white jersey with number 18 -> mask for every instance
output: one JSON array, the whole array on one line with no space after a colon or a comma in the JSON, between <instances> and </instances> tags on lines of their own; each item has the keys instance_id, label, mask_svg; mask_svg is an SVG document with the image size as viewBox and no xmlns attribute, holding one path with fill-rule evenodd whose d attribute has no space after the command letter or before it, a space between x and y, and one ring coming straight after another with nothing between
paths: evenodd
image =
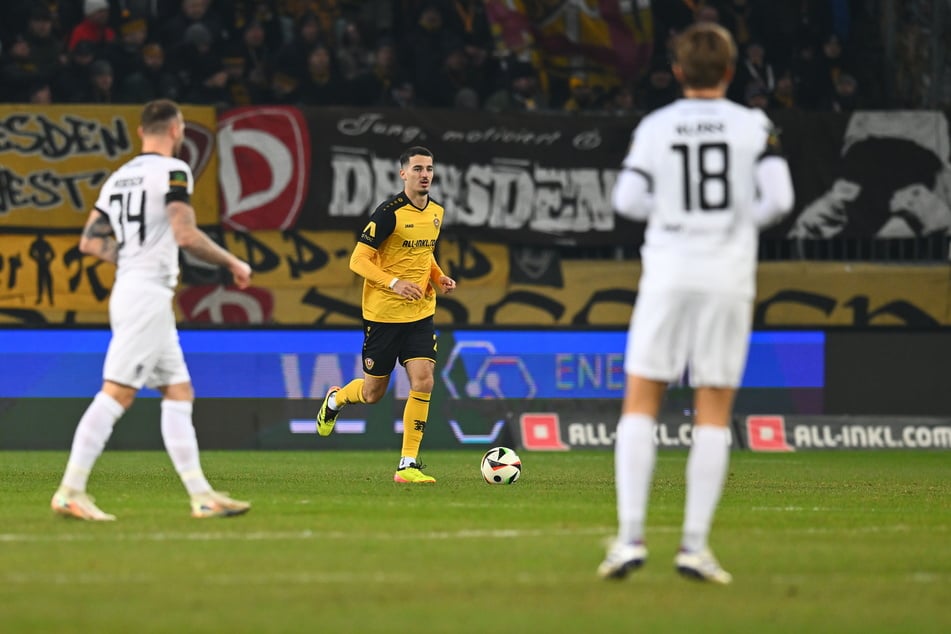
<instances>
[{"instance_id":1,"label":"white jersey with number 18","mask_svg":"<svg viewBox=\"0 0 951 634\"><path fill-rule=\"evenodd\" d=\"M769 119L760 111L747 108L723 99L681 99L645 117L635 130L631 148L622 166L641 176L646 183L643 194L651 203L643 208L648 221L644 244L641 251L643 270L639 286L641 290L694 290L752 297L754 293L758 237L756 211L758 192L757 168L761 160L778 154L778 146ZM642 215L619 209L620 213L637 217ZM791 196L791 183L780 183L780 188L788 188Z\"/></svg>"},{"instance_id":2,"label":"white jersey with number 18","mask_svg":"<svg viewBox=\"0 0 951 634\"><path fill-rule=\"evenodd\" d=\"M170 288L175 288L179 272L178 257L179 249L172 230L166 206L171 201L189 202L193 187L193 177L189 165L180 159L150 153L137 156L123 165L107 178L94 207L108 217L119 246L116 279L134 283L143 282L157 283Z\"/></svg>"}]
</instances>

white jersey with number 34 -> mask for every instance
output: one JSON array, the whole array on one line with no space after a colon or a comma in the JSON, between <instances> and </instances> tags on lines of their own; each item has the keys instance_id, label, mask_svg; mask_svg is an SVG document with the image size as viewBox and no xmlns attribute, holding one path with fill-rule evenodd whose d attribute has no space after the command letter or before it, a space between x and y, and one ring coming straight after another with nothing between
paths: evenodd
<instances>
[{"instance_id":1,"label":"white jersey with number 34","mask_svg":"<svg viewBox=\"0 0 951 634\"><path fill-rule=\"evenodd\" d=\"M761 162L770 158L781 161L786 182L775 182L777 189L788 190L791 205L791 184L771 123L762 111L747 108L723 99L682 99L645 117L634 132L631 148L622 166L641 178L620 180L618 184L643 182L645 186L635 210L618 209L619 213L648 221L642 255L643 270L639 288L643 290L693 290L730 293L750 297L754 294L759 224L757 203L763 187L772 188L758 171Z\"/></svg>"},{"instance_id":2,"label":"white jersey with number 34","mask_svg":"<svg viewBox=\"0 0 951 634\"><path fill-rule=\"evenodd\" d=\"M172 200L187 200L193 191L193 177L189 165L180 159L153 154L142 154L125 163L108 178L101 190L94 208L107 215L119 246L116 279L126 282L152 282L174 289L179 274L178 255L179 249L172 230L166 206Z\"/></svg>"}]
</instances>

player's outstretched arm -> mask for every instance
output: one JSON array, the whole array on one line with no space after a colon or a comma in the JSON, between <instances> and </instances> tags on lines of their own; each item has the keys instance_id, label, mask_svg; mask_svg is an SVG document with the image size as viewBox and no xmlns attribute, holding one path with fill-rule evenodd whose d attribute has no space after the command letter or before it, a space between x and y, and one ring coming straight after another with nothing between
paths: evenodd
<instances>
[{"instance_id":1,"label":"player's outstretched arm","mask_svg":"<svg viewBox=\"0 0 951 634\"><path fill-rule=\"evenodd\" d=\"M250 284L251 272L250 266L217 244L203 231L197 227L194 210L189 204L177 200L168 204L167 208L173 233L179 247L195 257L209 263L227 268L234 278L234 283L240 288L245 288Z\"/></svg>"},{"instance_id":2,"label":"player's outstretched arm","mask_svg":"<svg viewBox=\"0 0 951 634\"><path fill-rule=\"evenodd\" d=\"M92 209L82 232L79 244L79 248L82 253L94 256L102 260L116 264L118 255L118 244L107 216L97 209Z\"/></svg>"}]
</instances>

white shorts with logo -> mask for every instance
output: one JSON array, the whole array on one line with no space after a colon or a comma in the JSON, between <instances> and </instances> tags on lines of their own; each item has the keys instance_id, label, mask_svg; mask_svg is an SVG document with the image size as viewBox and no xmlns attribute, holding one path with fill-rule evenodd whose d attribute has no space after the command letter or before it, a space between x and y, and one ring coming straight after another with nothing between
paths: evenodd
<instances>
[{"instance_id":1,"label":"white shorts with logo","mask_svg":"<svg viewBox=\"0 0 951 634\"><path fill-rule=\"evenodd\" d=\"M670 382L677 380L688 370L690 385L694 387L739 387L746 363L752 320L752 301L742 296L673 290L669 291L647 291L639 293L630 324L625 355L625 373L652 380Z\"/></svg>"},{"instance_id":2,"label":"white shorts with logo","mask_svg":"<svg viewBox=\"0 0 951 634\"><path fill-rule=\"evenodd\" d=\"M190 382L190 377L179 341L172 304L172 291L166 288L145 284L135 287L135 282L118 281L113 289L109 306L112 335L104 363L103 379L139 389L144 386L157 387Z\"/></svg>"}]
</instances>

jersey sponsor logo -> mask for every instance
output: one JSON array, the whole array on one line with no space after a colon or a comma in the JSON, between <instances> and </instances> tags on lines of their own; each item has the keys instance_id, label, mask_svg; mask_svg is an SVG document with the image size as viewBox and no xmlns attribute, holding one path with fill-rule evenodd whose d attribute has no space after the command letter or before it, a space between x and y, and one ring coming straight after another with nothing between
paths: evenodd
<instances>
[{"instance_id":1,"label":"jersey sponsor logo","mask_svg":"<svg viewBox=\"0 0 951 634\"><path fill-rule=\"evenodd\" d=\"M186 172L177 170L169 173L169 189L182 188L187 188L188 182Z\"/></svg>"},{"instance_id":2,"label":"jersey sponsor logo","mask_svg":"<svg viewBox=\"0 0 951 634\"><path fill-rule=\"evenodd\" d=\"M438 228L440 225L440 221L438 217L434 217L433 221L433 225Z\"/></svg>"},{"instance_id":3,"label":"jersey sponsor logo","mask_svg":"<svg viewBox=\"0 0 951 634\"><path fill-rule=\"evenodd\" d=\"M220 161L219 174L222 221L228 227L241 230L287 229L294 226L307 198L311 166L310 139L307 124L299 110L287 107L269 107L265 108L239 108L226 112L219 121L218 144Z\"/></svg>"},{"instance_id":4,"label":"jersey sponsor logo","mask_svg":"<svg viewBox=\"0 0 951 634\"><path fill-rule=\"evenodd\" d=\"M436 246L436 242L435 238L430 240L404 240L401 245L405 248L432 248Z\"/></svg>"},{"instance_id":5,"label":"jersey sponsor logo","mask_svg":"<svg viewBox=\"0 0 951 634\"><path fill-rule=\"evenodd\" d=\"M406 224L405 223L404 228L410 229L408 228L414 228L415 226L415 225L411 223L410 224Z\"/></svg>"}]
</instances>

